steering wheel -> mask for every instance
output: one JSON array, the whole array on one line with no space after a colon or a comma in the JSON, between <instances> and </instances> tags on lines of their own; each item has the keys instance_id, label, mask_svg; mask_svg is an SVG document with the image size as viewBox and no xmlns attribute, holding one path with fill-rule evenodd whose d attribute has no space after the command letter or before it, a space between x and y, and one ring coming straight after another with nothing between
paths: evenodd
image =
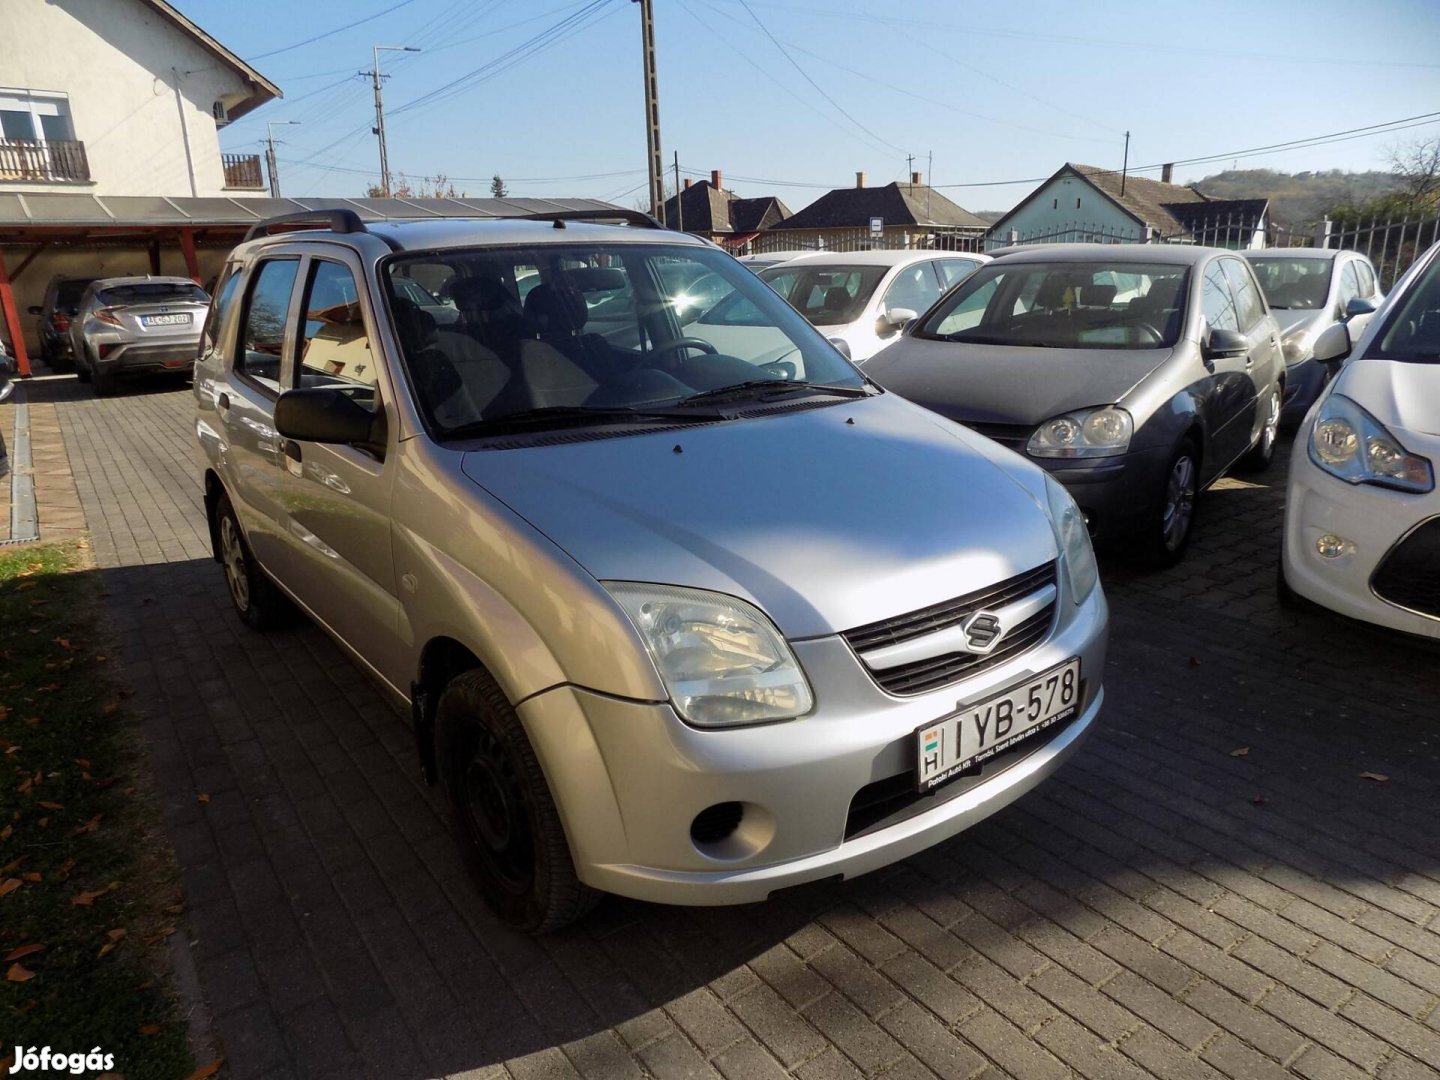
<instances>
[{"instance_id":1,"label":"steering wheel","mask_svg":"<svg viewBox=\"0 0 1440 1080\"><path fill-rule=\"evenodd\" d=\"M692 349L696 349L713 356L719 352L714 345L702 339L691 337L681 337L655 347L651 353L652 359L673 351Z\"/></svg>"},{"instance_id":2,"label":"steering wheel","mask_svg":"<svg viewBox=\"0 0 1440 1080\"><path fill-rule=\"evenodd\" d=\"M1142 335L1147 336L1151 339L1147 344L1159 345L1163 343L1164 337L1160 331L1151 324L1142 322L1135 325L1134 329Z\"/></svg>"}]
</instances>

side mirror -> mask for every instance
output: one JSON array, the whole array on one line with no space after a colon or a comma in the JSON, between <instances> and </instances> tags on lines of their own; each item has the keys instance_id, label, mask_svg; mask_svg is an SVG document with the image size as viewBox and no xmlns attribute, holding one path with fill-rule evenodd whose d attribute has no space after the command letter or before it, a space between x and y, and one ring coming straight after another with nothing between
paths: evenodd
<instances>
[{"instance_id":1,"label":"side mirror","mask_svg":"<svg viewBox=\"0 0 1440 1080\"><path fill-rule=\"evenodd\" d=\"M38 316L43 314L43 307L40 305L30 305L27 310L30 315Z\"/></svg>"},{"instance_id":2,"label":"side mirror","mask_svg":"<svg viewBox=\"0 0 1440 1080\"><path fill-rule=\"evenodd\" d=\"M848 360L852 359L852 355L850 347L848 343L844 338L836 337L830 337L826 340Z\"/></svg>"},{"instance_id":3,"label":"side mirror","mask_svg":"<svg viewBox=\"0 0 1440 1080\"><path fill-rule=\"evenodd\" d=\"M912 309L900 307L887 308L882 317L883 321L890 326L898 327L909 321L918 318L918 313Z\"/></svg>"},{"instance_id":4,"label":"side mirror","mask_svg":"<svg viewBox=\"0 0 1440 1080\"><path fill-rule=\"evenodd\" d=\"M1369 299L1358 297L1353 297L1347 303L1344 310L1344 319L1348 319L1373 313L1377 310L1377 305Z\"/></svg>"},{"instance_id":5,"label":"side mirror","mask_svg":"<svg viewBox=\"0 0 1440 1080\"><path fill-rule=\"evenodd\" d=\"M1215 329L1210 331L1203 350L1204 356L1208 359L1226 358L1242 355L1250 349L1249 339L1237 331L1225 329Z\"/></svg>"},{"instance_id":6,"label":"side mirror","mask_svg":"<svg viewBox=\"0 0 1440 1080\"><path fill-rule=\"evenodd\" d=\"M1312 352L1313 358L1318 362L1324 363L1341 361L1349 356L1353 346L1348 326L1343 322L1330 324L1317 336Z\"/></svg>"},{"instance_id":7,"label":"side mirror","mask_svg":"<svg viewBox=\"0 0 1440 1080\"><path fill-rule=\"evenodd\" d=\"M333 387L312 387L284 391L277 400L275 410L275 426L280 435L288 439L329 444L361 444L370 442L376 417L344 392Z\"/></svg>"},{"instance_id":8,"label":"side mirror","mask_svg":"<svg viewBox=\"0 0 1440 1080\"><path fill-rule=\"evenodd\" d=\"M918 317L905 322L901 329L901 335L909 335L914 328L918 325L919 321Z\"/></svg>"}]
</instances>

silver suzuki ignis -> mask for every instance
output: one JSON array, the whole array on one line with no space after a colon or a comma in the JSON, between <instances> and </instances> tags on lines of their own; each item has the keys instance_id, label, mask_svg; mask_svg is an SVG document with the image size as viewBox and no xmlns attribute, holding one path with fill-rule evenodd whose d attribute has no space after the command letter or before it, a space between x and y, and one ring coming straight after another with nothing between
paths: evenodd
<instances>
[{"instance_id":1,"label":"silver suzuki ignis","mask_svg":"<svg viewBox=\"0 0 1440 1080\"><path fill-rule=\"evenodd\" d=\"M217 286L196 368L197 428L213 544L240 618L258 630L301 608L411 713L421 767L447 792L459 841L485 899L506 921L539 932L580 917L603 891L678 905L750 902L809 880L863 874L950 837L1027 792L1075 751L1100 710L1108 615L1084 521L1066 491L1018 455L875 386L752 273L711 244L613 209L521 219L365 223L346 210L262 222L230 257Z\"/></svg>"}]
</instances>

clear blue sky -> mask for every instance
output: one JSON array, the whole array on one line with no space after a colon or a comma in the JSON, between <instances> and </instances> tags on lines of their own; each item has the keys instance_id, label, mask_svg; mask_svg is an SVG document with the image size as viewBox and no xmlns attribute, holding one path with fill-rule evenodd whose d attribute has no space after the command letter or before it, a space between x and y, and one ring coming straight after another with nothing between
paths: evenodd
<instances>
[{"instance_id":1,"label":"clear blue sky","mask_svg":"<svg viewBox=\"0 0 1440 1080\"><path fill-rule=\"evenodd\" d=\"M974 209L1007 209L1035 185L945 187L1044 177L1066 160L1119 168L1127 129L1132 166L1222 154L1440 111L1440 3L1430 0L1169 3L1158 0L1013 0L1008 4L913 0L655 0L662 139L666 164L675 150L693 176L718 167L741 195L775 193L795 210L831 187L852 186L858 169L875 185L906 177L906 154L959 204ZM638 3L618 0L173 0L186 14L277 83L286 95L221 131L226 151L257 150L268 120L301 122L276 129L284 195L357 195L378 173L371 85L352 73L370 66L372 44L419 44L421 54L382 53L391 168L414 177L445 173L471 195L488 194L488 177L499 171L514 194L590 196L629 204L644 195L645 142ZM1236 165L1290 170L1384 168L1386 150L1403 141L1440 135L1440 122L1407 130L1241 159ZM1176 180L1190 181L1233 164L1231 159L1177 168ZM375 18L308 44L266 54L379 13ZM436 100L425 97L475 71Z\"/></svg>"}]
</instances>

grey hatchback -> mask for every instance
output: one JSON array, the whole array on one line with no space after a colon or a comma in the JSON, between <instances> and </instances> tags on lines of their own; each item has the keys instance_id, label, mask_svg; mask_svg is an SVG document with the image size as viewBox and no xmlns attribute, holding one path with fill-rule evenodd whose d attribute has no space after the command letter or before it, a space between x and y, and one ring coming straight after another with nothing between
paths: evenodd
<instances>
[{"instance_id":1,"label":"grey hatchback","mask_svg":"<svg viewBox=\"0 0 1440 1080\"><path fill-rule=\"evenodd\" d=\"M1073 499L1038 468L872 384L758 278L716 247L624 210L513 220L362 223L352 212L320 214L324 229L270 234L297 221L258 226L223 270L195 369L196 424L213 544L241 619L262 628L295 603L322 625L411 713L421 763L448 795L458 840L483 895L504 919L537 931L579 916L601 890L672 904L747 903L808 880L865 873L951 836L1028 791L1078 748L1101 707L1108 614L1087 535ZM738 292L752 308L748 338L720 348L683 330L692 307L676 289L705 276L722 297ZM410 280L454 301L456 319L444 326L411 298ZM576 219L629 219L635 227Z\"/></svg>"},{"instance_id":2,"label":"grey hatchback","mask_svg":"<svg viewBox=\"0 0 1440 1080\"><path fill-rule=\"evenodd\" d=\"M1277 325L1245 260L1228 251L1188 246L1076 244L1008 249L950 291L897 342L868 361L864 371L889 389L992 438L1045 468L1073 493L1096 540L1125 540L1162 566L1179 561L1189 539L1197 494L1238 462L1262 468L1270 460L1276 438L1285 374Z\"/></svg>"}]
</instances>

